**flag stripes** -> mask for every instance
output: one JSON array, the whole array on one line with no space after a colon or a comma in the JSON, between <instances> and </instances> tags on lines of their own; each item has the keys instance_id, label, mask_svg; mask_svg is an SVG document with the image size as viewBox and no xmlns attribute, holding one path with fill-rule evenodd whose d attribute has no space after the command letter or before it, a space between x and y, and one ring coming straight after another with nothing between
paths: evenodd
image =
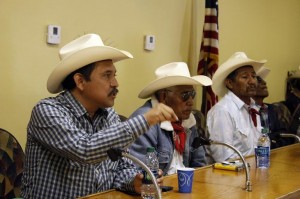
<instances>
[{"instance_id":1,"label":"flag stripes","mask_svg":"<svg viewBox=\"0 0 300 199\"><path fill-rule=\"evenodd\" d=\"M203 30L202 40L200 50L200 57L198 65L198 75L204 75L209 76L211 79L218 66L219 52L218 45L219 47L218 20L218 0L206 0L205 5L205 16ZM203 87L202 100L201 112L206 116L207 112L217 101L217 96L213 92L210 85L209 87Z\"/></svg>"}]
</instances>

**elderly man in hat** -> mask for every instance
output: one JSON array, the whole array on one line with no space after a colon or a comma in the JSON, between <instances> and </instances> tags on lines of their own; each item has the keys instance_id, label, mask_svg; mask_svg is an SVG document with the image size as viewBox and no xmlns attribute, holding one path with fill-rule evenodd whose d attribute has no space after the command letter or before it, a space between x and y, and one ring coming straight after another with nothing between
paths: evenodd
<instances>
[{"instance_id":1,"label":"elderly man in hat","mask_svg":"<svg viewBox=\"0 0 300 199\"><path fill-rule=\"evenodd\" d=\"M264 98L268 97L269 95L267 84L265 80L266 77L270 71L269 69L263 66L257 71L257 81L256 92L254 96L252 96L252 97L259 109L261 121L261 126L264 128L270 129L270 119L268 113L269 113L268 108L269 107L268 105L264 103Z\"/></svg>"},{"instance_id":2,"label":"elderly man in hat","mask_svg":"<svg viewBox=\"0 0 300 199\"><path fill-rule=\"evenodd\" d=\"M293 142L293 138L282 138L279 133L289 133L289 124L291 119L291 115L289 110L283 103L279 102L270 104L264 102L264 99L269 96L269 94L266 80L265 80L270 71L271 70L263 66L257 72L257 82L256 93L253 97L256 104L259 108L260 117L261 121L261 127L269 129L269 135L271 142L271 149L272 149L287 145Z\"/></svg>"},{"instance_id":3,"label":"elderly man in hat","mask_svg":"<svg viewBox=\"0 0 300 199\"><path fill-rule=\"evenodd\" d=\"M118 83L115 77L116 73L115 62L125 59L132 58L132 55L128 52L104 45L98 34L87 34L65 45L59 52L61 60L48 78L47 87L48 91L53 94L62 92L56 96L41 100L33 109L27 132L26 159L22 181L22 197L27 198L75 198L114 188L132 192L139 192L142 177L130 160L122 159L112 162L108 157L107 152L112 146L123 150L155 124L166 120L176 121L177 117L172 109L163 104L158 104L147 112L121 123L120 119L112 107L117 94ZM157 181L161 182L161 178Z\"/></svg>"},{"instance_id":4,"label":"elderly man in hat","mask_svg":"<svg viewBox=\"0 0 300 199\"><path fill-rule=\"evenodd\" d=\"M192 145L194 138L198 136L196 126L196 122L192 111L194 103L193 101L196 94L194 86L198 85L202 85L206 86L211 85L211 79L205 76L195 76L191 77L186 63L182 62L172 62L157 68L155 72L156 79L148 84L139 94L139 98L145 99L149 98L144 105L136 110L131 117L135 117L148 111L153 107L160 103L163 103L172 108L176 114L179 120L176 122L168 121L164 121L151 127L148 132L139 137L129 148L129 152L144 162L147 147L154 147L157 153L159 161L159 168L163 171L164 175L168 174L172 174L176 172L176 168L181 167L200 167L206 165L205 155L203 147L193 148Z\"/></svg>"},{"instance_id":5,"label":"elderly man in hat","mask_svg":"<svg viewBox=\"0 0 300 199\"><path fill-rule=\"evenodd\" d=\"M285 105L289 108L290 112L292 115L290 126L290 132L298 135L299 137L300 135L300 65L298 69L298 70L290 74L290 75L287 80L287 91L288 91L286 96Z\"/></svg>"},{"instance_id":6,"label":"elderly man in hat","mask_svg":"<svg viewBox=\"0 0 300 199\"><path fill-rule=\"evenodd\" d=\"M245 156L254 154L254 148L256 147L258 138L261 134L261 129L260 118L258 114L258 108L252 98L256 93L256 87L257 83L256 72L264 65L266 61L256 61L248 58L244 52L236 52L217 69L212 79L213 84L212 85L213 92L222 99L209 110L207 117L207 126L210 139L215 141L227 143L235 147ZM240 157L232 149L218 145L210 145L210 152L214 162L220 162Z\"/></svg>"}]
</instances>

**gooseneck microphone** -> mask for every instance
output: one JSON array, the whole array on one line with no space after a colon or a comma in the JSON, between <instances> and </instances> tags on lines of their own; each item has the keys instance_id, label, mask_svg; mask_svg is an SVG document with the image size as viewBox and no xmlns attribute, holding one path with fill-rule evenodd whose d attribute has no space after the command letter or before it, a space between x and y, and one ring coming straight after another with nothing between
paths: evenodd
<instances>
[{"instance_id":1,"label":"gooseneck microphone","mask_svg":"<svg viewBox=\"0 0 300 199\"><path fill-rule=\"evenodd\" d=\"M147 166L141 161L135 157L125 152L120 149L114 148L112 148L108 150L107 153L109 157L112 161L117 161L119 158L124 157L125 157L131 160L143 168L151 178L152 182L154 185L156 189L156 193L158 197L158 199L162 199L162 197L159 185L158 184L155 177L151 171L148 166Z\"/></svg>"},{"instance_id":2,"label":"gooseneck microphone","mask_svg":"<svg viewBox=\"0 0 300 199\"><path fill-rule=\"evenodd\" d=\"M246 171L246 181L245 190L251 192L252 190L252 185L250 179L249 169L248 165L245 160L243 156L239 151L239 150L232 146L232 145L225 143L221 142L213 141L209 139L207 139L203 137L196 137L192 143L192 146L194 149L199 147L203 145L209 145L213 144L218 145L222 145L230 148L236 152L239 156L243 163L244 167Z\"/></svg>"},{"instance_id":3,"label":"gooseneck microphone","mask_svg":"<svg viewBox=\"0 0 300 199\"><path fill-rule=\"evenodd\" d=\"M280 137L289 138L294 138L296 143L299 143L300 141L300 137L294 134L284 133L280 133L280 135L279 133Z\"/></svg>"}]
</instances>

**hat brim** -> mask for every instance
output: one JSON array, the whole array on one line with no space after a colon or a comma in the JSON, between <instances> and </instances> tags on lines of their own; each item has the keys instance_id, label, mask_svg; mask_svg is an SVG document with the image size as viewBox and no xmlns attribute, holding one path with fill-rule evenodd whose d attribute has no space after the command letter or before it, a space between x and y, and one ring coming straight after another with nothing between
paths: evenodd
<instances>
[{"instance_id":1,"label":"hat brim","mask_svg":"<svg viewBox=\"0 0 300 199\"><path fill-rule=\"evenodd\" d=\"M111 60L114 62L116 62L124 59L133 58L133 57L130 53L125 51L119 50L115 48L107 46L98 46L96 47L90 47L79 51L61 60L50 75L47 82L47 88L49 92L54 94L59 92L63 90L61 83L68 75L74 71L91 63L104 60Z\"/></svg>"},{"instance_id":2,"label":"hat brim","mask_svg":"<svg viewBox=\"0 0 300 199\"><path fill-rule=\"evenodd\" d=\"M256 72L258 76L265 80L269 73L270 73L270 69L263 66Z\"/></svg>"},{"instance_id":3,"label":"hat brim","mask_svg":"<svg viewBox=\"0 0 300 199\"><path fill-rule=\"evenodd\" d=\"M294 71L296 72L292 74L289 78L292 78L290 79L295 78L300 78L300 65L297 71Z\"/></svg>"},{"instance_id":4,"label":"hat brim","mask_svg":"<svg viewBox=\"0 0 300 199\"><path fill-rule=\"evenodd\" d=\"M250 65L254 68L255 72L257 72L266 62L266 60L258 61L249 60L241 63L231 64L233 65L229 67L227 66L220 66L219 68L213 76L212 79L212 89L213 91L217 96L222 98L228 91L228 90L225 84L225 80L230 73L239 68L243 66Z\"/></svg>"},{"instance_id":5,"label":"hat brim","mask_svg":"<svg viewBox=\"0 0 300 199\"><path fill-rule=\"evenodd\" d=\"M155 92L161 89L166 88L173 86L180 85L199 85L208 86L212 84L212 82L210 78L206 76L200 75L198 76L189 77L183 76L168 76L157 79L151 82L139 93L138 97L144 99L148 98Z\"/></svg>"}]
</instances>

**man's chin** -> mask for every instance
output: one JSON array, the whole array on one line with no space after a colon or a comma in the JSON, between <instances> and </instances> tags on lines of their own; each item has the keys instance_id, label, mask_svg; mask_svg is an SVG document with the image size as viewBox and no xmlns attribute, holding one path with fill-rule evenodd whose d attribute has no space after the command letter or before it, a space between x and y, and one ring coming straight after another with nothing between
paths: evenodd
<instances>
[{"instance_id":1,"label":"man's chin","mask_svg":"<svg viewBox=\"0 0 300 199\"><path fill-rule=\"evenodd\" d=\"M185 113L183 114L181 119L184 120L185 120L189 119L190 115L191 112L187 113Z\"/></svg>"},{"instance_id":2,"label":"man's chin","mask_svg":"<svg viewBox=\"0 0 300 199\"><path fill-rule=\"evenodd\" d=\"M114 105L114 101L111 103L110 103L109 107L113 107Z\"/></svg>"},{"instance_id":3,"label":"man's chin","mask_svg":"<svg viewBox=\"0 0 300 199\"><path fill-rule=\"evenodd\" d=\"M100 107L103 108L109 108L114 106L114 100L113 100L111 101L110 101L104 104L104 107Z\"/></svg>"},{"instance_id":4,"label":"man's chin","mask_svg":"<svg viewBox=\"0 0 300 199\"><path fill-rule=\"evenodd\" d=\"M250 91L248 92L248 96L252 97L256 95L256 90L252 91Z\"/></svg>"}]
</instances>

